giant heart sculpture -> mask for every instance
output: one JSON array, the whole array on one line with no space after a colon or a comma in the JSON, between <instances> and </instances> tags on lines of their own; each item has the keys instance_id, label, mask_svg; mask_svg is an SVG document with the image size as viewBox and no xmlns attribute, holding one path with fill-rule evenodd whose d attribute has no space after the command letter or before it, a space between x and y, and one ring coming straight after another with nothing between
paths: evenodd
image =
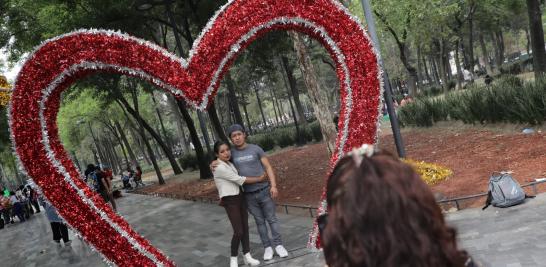
<instances>
[{"instance_id":1,"label":"giant heart sculpture","mask_svg":"<svg viewBox=\"0 0 546 267\"><path fill-rule=\"evenodd\" d=\"M205 109L213 99L222 76L240 51L256 38L272 30L295 30L308 34L322 42L336 63L341 93L341 106L336 149L330 161L332 167L345 152L364 143L375 143L381 94L380 71L375 53L371 43L360 23L336 0L233 0L224 5L210 21L193 46L187 61L170 54L166 50L148 42L116 32L99 30L81 30L54 38L43 43L28 57L16 81L10 107L10 127L14 146L21 164L47 198L58 210L62 217L111 263L124 266L174 265L175 264L132 229L124 219L112 211L108 205L81 180L81 175L63 148L59 138L56 120L61 94L72 82L90 73L107 72L136 76L148 81L184 100L199 109ZM309 242L314 246L320 246L315 226ZM324 193L318 213L325 212Z\"/></svg>"}]
</instances>

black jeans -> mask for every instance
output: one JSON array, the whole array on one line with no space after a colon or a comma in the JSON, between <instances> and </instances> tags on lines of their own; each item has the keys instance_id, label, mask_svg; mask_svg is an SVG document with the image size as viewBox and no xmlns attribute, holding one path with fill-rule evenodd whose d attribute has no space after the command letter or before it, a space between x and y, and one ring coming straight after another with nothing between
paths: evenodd
<instances>
[{"instance_id":1,"label":"black jeans","mask_svg":"<svg viewBox=\"0 0 546 267\"><path fill-rule=\"evenodd\" d=\"M226 196L222 198L222 204L226 211L234 232L232 237L231 244L231 256L235 258L238 254L239 243L242 243L243 250L243 254L247 254L250 250L249 245L249 238L248 215L246 202L241 192L239 195L233 196Z\"/></svg>"},{"instance_id":2,"label":"black jeans","mask_svg":"<svg viewBox=\"0 0 546 267\"><path fill-rule=\"evenodd\" d=\"M24 203L18 202L17 202L13 204L13 214L17 216L18 217L20 222L24 222L25 220L25 210Z\"/></svg>"},{"instance_id":3,"label":"black jeans","mask_svg":"<svg viewBox=\"0 0 546 267\"><path fill-rule=\"evenodd\" d=\"M53 240L59 243L62 237L64 243L69 242L68 229L66 225L66 224L59 222L50 222L53 234Z\"/></svg>"}]
</instances>

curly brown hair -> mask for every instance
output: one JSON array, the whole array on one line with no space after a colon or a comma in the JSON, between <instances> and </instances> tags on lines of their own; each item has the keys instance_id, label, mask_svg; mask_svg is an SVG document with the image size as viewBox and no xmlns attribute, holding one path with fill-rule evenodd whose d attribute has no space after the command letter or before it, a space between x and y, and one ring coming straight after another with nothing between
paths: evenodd
<instances>
[{"instance_id":1,"label":"curly brown hair","mask_svg":"<svg viewBox=\"0 0 546 267\"><path fill-rule=\"evenodd\" d=\"M377 153L371 157L363 157L360 166L350 157L342 158L334 169L327 184L328 220L322 235L322 239L326 261L330 267L364 266L368 267L379 266L397 267L406 266L464 266L469 256L464 250L459 250L456 243L456 231L446 225L443 215L431 191L410 166L387 153Z\"/></svg>"}]
</instances>

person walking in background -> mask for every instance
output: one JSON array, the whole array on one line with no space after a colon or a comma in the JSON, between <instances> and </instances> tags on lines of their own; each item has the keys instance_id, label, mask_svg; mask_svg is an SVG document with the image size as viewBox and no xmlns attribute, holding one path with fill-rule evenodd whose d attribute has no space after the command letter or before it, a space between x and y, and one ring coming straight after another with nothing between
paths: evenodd
<instances>
[{"instance_id":1,"label":"person walking in background","mask_svg":"<svg viewBox=\"0 0 546 267\"><path fill-rule=\"evenodd\" d=\"M46 215L51 227L53 236L53 241L61 246L60 242L62 238L64 244L68 246L71 244L71 240L69 238L68 228L67 226L58 214L56 209L47 201L42 197L40 199L40 203L44 208Z\"/></svg>"},{"instance_id":2,"label":"person walking in background","mask_svg":"<svg viewBox=\"0 0 546 267\"><path fill-rule=\"evenodd\" d=\"M113 196L113 173L112 169L108 166L104 164L102 174L103 175L103 179L105 179L107 188L106 187L106 192L108 195L108 200L112 206L115 212L116 210L117 212L117 205Z\"/></svg>"},{"instance_id":3,"label":"person walking in background","mask_svg":"<svg viewBox=\"0 0 546 267\"><path fill-rule=\"evenodd\" d=\"M13 212L14 215L18 218L20 222L25 222L24 209L23 204L17 197L15 192L11 191L9 200L12 206Z\"/></svg>"},{"instance_id":4,"label":"person walking in background","mask_svg":"<svg viewBox=\"0 0 546 267\"><path fill-rule=\"evenodd\" d=\"M0 215L2 215L5 226L6 225L13 221L11 219L11 215L12 205L9 199L10 198L3 195L1 196L0 197L0 205L2 205L2 210Z\"/></svg>"},{"instance_id":5,"label":"person walking in background","mask_svg":"<svg viewBox=\"0 0 546 267\"><path fill-rule=\"evenodd\" d=\"M247 177L239 176L236 168L230 161L231 157L231 153L229 144L222 141L217 141L214 145L214 151L217 158L218 164L214 171L214 180L221 200L221 204L225 209L234 232L231 241L231 250L230 267L238 267L238 252L239 244L242 243L244 259L245 264L249 264L253 267L261 263L250 255L250 248L248 218L247 205L240 187L244 184L253 184L266 181L265 173L258 177Z\"/></svg>"},{"instance_id":6,"label":"person walking in background","mask_svg":"<svg viewBox=\"0 0 546 267\"><path fill-rule=\"evenodd\" d=\"M327 213L319 216L317 221L327 265L331 267L374 267L383 266L387 267L408 266L440 266L467 267L476 266L466 251L458 248L455 230L447 225L443 215L430 189L410 166L391 155L386 153L375 153L372 145L364 145L339 161L328 179L326 196L328 207Z\"/></svg>"},{"instance_id":7,"label":"person walking in background","mask_svg":"<svg viewBox=\"0 0 546 267\"><path fill-rule=\"evenodd\" d=\"M134 175L134 179L133 179L135 183L135 187L138 187L139 185L144 186L146 185L142 182L142 171L140 166L137 166L136 169L136 171Z\"/></svg>"},{"instance_id":8,"label":"person walking in background","mask_svg":"<svg viewBox=\"0 0 546 267\"><path fill-rule=\"evenodd\" d=\"M41 213L38 201L39 194L38 193L31 185L27 185L28 192L30 204L34 207L36 213Z\"/></svg>"},{"instance_id":9,"label":"person walking in background","mask_svg":"<svg viewBox=\"0 0 546 267\"><path fill-rule=\"evenodd\" d=\"M123 189L132 189L132 186L130 182L131 177L133 177L134 173L134 172L128 164L127 168L122 174Z\"/></svg>"}]
</instances>

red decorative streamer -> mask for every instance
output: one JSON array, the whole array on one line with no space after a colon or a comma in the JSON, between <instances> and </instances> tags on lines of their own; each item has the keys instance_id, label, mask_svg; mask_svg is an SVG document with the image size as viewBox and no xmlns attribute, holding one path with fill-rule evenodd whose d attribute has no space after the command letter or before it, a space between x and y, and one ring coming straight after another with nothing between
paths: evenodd
<instances>
[{"instance_id":1,"label":"red decorative streamer","mask_svg":"<svg viewBox=\"0 0 546 267\"><path fill-rule=\"evenodd\" d=\"M110 262L124 266L174 265L175 264L132 229L122 217L113 212L109 206L80 179L80 174L59 140L56 118L62 91L74 81L92 72L102 71L136 76L154 83L199 108L203 108L213 100L222 77L237 54L256 38L272 30L296 30L310 35L323 43L336 63L341 93L341 107L336 151L331 160L332 167L342 154L365 143L375 143L377 128L378 109L381 97L380 72L373 48L361 25L335 0L235 0L226 4L209 25L193 48L188 62L174 57L164 50L145 41L111 31L89 30L78 31L46 41L29 58L24 65L15 84L10 107L10 127L15 148L21 163L48 199L58 210L61 216ZM313 245L320 246L320 240L312 233L311 238Z\"/></svg>"}]
</instances>

